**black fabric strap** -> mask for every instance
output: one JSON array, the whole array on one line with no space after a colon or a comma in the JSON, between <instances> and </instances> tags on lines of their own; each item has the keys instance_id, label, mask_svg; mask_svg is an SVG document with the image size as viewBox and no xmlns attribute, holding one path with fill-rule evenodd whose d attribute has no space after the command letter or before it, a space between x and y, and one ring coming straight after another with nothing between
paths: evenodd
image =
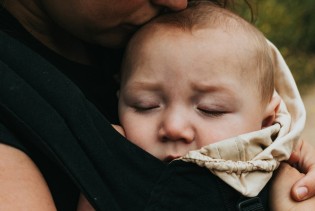
<instances>
[{"instance_id":1,"label":"black fabric strap","mask_svg":"<svg viewBox=\"0 0 315 211\"><path fill-rule=\"evenodd\" d=\"M238 210L241 211L264 211L264 208L261 201L259 197L254 197L250 198L246 198L239 202L237 206Z\"/></svg>"}]
</instances>

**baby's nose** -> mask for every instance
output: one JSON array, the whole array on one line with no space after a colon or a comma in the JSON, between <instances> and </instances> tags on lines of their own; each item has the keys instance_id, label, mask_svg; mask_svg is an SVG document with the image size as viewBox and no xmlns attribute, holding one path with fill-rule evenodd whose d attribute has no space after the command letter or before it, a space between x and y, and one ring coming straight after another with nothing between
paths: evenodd
<instances>
[{"instance_id":1,"label":"baby's nose","mask_svg":"<svg viewBox=\"0 0 315 211\"><path fill-rule=\"evenodd\" d=\"M175 115L171 115L163 121L159 131L159 136L160 140L164 142L169 141L179 141L187 143L191 143L194 139L195 137L195 133L192 125L190 121L183 116L179 117Z\"/></svg>"}]
</instances>

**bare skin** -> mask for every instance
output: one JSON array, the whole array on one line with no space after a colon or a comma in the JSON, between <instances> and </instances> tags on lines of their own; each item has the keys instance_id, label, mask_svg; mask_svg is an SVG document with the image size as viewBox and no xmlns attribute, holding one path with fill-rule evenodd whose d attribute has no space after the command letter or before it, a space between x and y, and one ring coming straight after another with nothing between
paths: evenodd
<instances>
[{"instance_id":1,"label":"bare skin","mask_svg":"<svg viewBox=\"0 0 315 211\"><path fill-rule=\"evenodd\" d=\"M0 210L17 210L52 211L56 210L52 197L45 181L43 177L38 169L32 161L26 154L21 151L9 146L0 143L0 179L1 183L0 194Z\"/></svg>"},{"instance_id":2,"label":"bare skin","mask_svg":"<svg viewBox=\"0 0 315 211\"><path fill-rule=\"evenodd\" d=\"M84 196L81 193L79 200L77 208L77 211L93 211L95 210Z\"/></svg>"},{"instance_id":3,"label":"bare skin","mask_svg":"<svg viewBox=\"0 0 315 211\"><path fill-rule=\"evenodd\" d=\"M285 163L282 163L277 172L273 178L270 195L270 205L273 211L279 211L288 210L292 211L299 210L313 210L315 206L315 196L309 199L302 202L297 202L293 200L290 194L290 190L296 181L299 180L305 176L303 173L301 173L296 169Z\"/></svg>"},{"instance_id":4,"label":"bare skin","mask_svg":"<svg viewBox=\"0 0 315 211\"><path fill-rule=\"evenodd\" d=\"M315 151L312 145L304 140L300 140L295 150L291 155L291 157L289 161L289 163L295 166L303 175L304 176L299 179L297 179L291 189L291 195L294 200L298 201L302 201L307 199L314 196L315 194L314 182L315 174L315 165L314 160Z\"/></svg>"}]
</instances>

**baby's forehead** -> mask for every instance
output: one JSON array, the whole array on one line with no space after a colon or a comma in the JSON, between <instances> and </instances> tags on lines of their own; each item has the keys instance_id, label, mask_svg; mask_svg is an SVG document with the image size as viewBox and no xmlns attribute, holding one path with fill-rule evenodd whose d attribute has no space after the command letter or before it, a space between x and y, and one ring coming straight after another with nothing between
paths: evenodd
<instances>
[{"instance_id":1,"label":"baby's forehead","mask_svg":"<svg viewBox=\"0 0 315 211\"><path fill-rule=\"evenodd\" d=\"M235 68L233 71L237 72L237 75L244 79L251 75L256 71L252 71L256 65L252 47L246 45L244 39L236 33L234 34L230 33L226 33L225 36L221 36L221 31L225 30L221 28L198 28L190 30L186 30L185 29L158 23L156 24L151 24L138 33L130 45L134 46L126 53L131 55L130 59L134 59L139 60L139 57L144 58L143 56L150 55L150 56L155 55L155 58L162 56L156 54L154 49L158 48L163 45L170 45L168 46L178 48L179 44L182 48L182 52L189 52L192 54L197 55L197 49L200 56L196 62L200 63L202 62L206 64L210 63L213 58L213 54L207 57L210 52L216 52L216 55L222 55L222 60L226 59L226 64L219 63L223 65L231 64L232 60L237 62L234 67L237 67L242 64L243 68ZM219 42L211 41L214 33L221 38L224 38ZM237 42L242 38L244 42ZM225 70L230 72L230 69ZM187 43L193 43L193 45L189 44Z\"/></svg>"},{"instance_id":2,"label":"baby's forehead","mask_svg":"<svg viewBox=\"0 0 315 211\"><path fill-rule=\"evenodd\" d=\"M182 22L178 24L170 22L171 23L165 22L161 22L157 20L153 20L153 21L147 24L136 33L130 43L136 42L143 43L155 39L159 40L159 37L166 37L170 38L188 35L195 35L199 32L209 32L210 35L214 31L219 31L227 33L231 35L228 39L241 38L246 37L246 39L253 39L253 38L244 27L235 27L235 24L219 24L211 22L205 22L192 24L191 22L188 26L183 23ZM190 37L193 38L194 36Z\"/></svg>"},{"instance_id":3,"label":"baby's forehead","mask_svg":"<svg viewBox=\"0 0 315 211\"><path fill-rule=\"evenodd\" d=\"M185 53L190 52L193 56L200 55L204 58L203 54L207 54L211 52L216 52L214 56L228 57L228 62L230 62L232 58L237 58L240 63L244 60L248 61L253 61L251 58L254 50L252 45L247 45L248 41L245 36L242 36L238 33L231 33L219 27L211 28L204 27L194 28L188 30L184 28L166 24L153 23L139 31L131 41L127 53L137 57L145 54L150 55L160 56L155 53L155 49L163 48L161 46L167 46L171 48L182 48L181 52ZM212 53L209 58L214 57ZM165 47L162 49L168 51Z\"/></svg>"},{"instance_id":4,"label":"baby's forehead","mask_svg":"<svg viewBox=\"0 0 315 211\"><path fill-rule=\"evenodd\" d=\"M167 25L155 23L152 24L147 24L149 25L145 26L136 33L131 41L132 42L147 42L153 39L156 39L161 40L158 38L167 37L178 36L190 33L177 27L174 27Z\"/></svg>"},{"instance_id":5,"label":"baby's forehead","mask_svg":"<svg viewBox=\"0 0 315 211\"><path fill-rule=\"evenodd\" d=\"M207 54L209 51L224 52L226 56L230 56L231 58L238 57L239 61L244 59L248 60L255 50L255 45L247 45L250 41L240 32L231 33L219 27L215 28L195 28L188 30L182 28L158 24L152 24L142 30L132 39L130 44L132 51L128 52L134 54L144 52L140 50L146 49L146 53L152 54L156 48L158 48L163 45L166 45L177 48L180 46L184 52L190 51L196 55L198 51ZM198 48L203 50L197 51Z\"/></svg>"}]
</instances>

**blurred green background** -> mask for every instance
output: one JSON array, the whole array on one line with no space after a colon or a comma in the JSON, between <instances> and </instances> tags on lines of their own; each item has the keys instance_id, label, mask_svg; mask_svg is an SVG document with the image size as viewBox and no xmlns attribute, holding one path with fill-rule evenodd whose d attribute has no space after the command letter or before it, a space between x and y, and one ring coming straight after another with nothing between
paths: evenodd
<instances>
[{"instance_id":1,"label":"blurred green background","mask_svg":"<svg viewBox=\"0 0 315 211\"><path fill-rule=\"evenodd\" d=\"M265 34L265 36L277 46L284 57L293 74L302 95L305 95L311 87L315 86L315 0L250 0L255 15L253 23ZM241 14L248 19L250 17L248 8L244 3L238 8Z\"/></svg>"},{"instance_id":2,"label":"blurred green background","mask_svg":"<svg viewBox=\"0 0 315 211\"><path fill-rule=\"evenodd\" d=\"M276 45L282 54L291 70L296 81L306 109L307 114L305 127L301 137L315 146L315 62L315 0L248 0L252 6L255 15L253 22L265 35L266 37ZM242 16L249 20L251 16L248 7L244 4L245 0L235 0L236 3L240 2L240 5L236 5L235 8Z\"/></svg>"}]
</instances>

